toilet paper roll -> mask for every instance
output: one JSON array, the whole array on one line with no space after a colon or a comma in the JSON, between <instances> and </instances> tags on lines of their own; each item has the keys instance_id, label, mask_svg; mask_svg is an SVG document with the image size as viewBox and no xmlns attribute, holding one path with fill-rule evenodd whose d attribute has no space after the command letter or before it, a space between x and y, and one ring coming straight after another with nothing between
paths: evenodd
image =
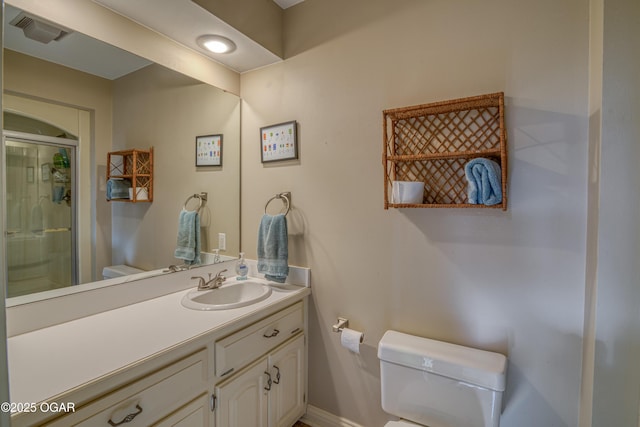
<instances>
[{"instance_id":1,"label":"toilet paper roll","mask_svg":"<svg viewBox=\"0 0 640 427\"><path fill-rule=\"evenodd\" d=\"M364 339L364 335L362 332L354 330L347 328L343 328L341 334L341 342L342 346L354 353L359 354L360 345Z\"/></svg>"}]
</instances>

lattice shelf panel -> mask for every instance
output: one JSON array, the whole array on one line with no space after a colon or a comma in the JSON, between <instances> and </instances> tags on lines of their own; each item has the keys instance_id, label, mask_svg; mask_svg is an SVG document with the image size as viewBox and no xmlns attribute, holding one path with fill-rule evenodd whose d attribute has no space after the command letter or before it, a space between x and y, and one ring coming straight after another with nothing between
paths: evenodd
<instances>
[{"instance_id":1,"label":"lattice shelf panel","mask_svg":"<svg viewBox=\"0 0 640 427\"><path fill-rule=\"evenodd\" d=\"M506 132L504 124L504 96L502 92L491 94L396 109L384 110L383 117L384 145L383 150L385 210L391 207L429 207L500 208L507 210L507 155ZM468 186L464 170L466 163L476 157L488 158L497 162L501 168L502 204L488 206L468 203L467 190ZM425 183L423 202L416 204L396 204L391 202L392 181L417 181Z\"/></svg>"}]
</instances>

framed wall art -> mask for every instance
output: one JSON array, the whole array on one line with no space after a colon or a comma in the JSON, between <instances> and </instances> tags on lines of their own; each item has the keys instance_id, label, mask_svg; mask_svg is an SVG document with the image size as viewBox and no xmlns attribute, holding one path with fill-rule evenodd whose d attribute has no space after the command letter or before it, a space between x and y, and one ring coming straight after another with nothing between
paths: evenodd
<instances>
[{"instance_id":1,"label":"framed wall art","mask_svg":"<svg viewBox=\"0 0 640 427\"><path fill-rule=\"evenodd\" d=\"M298 159L297 132L297 121L290 121L282 123L268 126L260 128L260 139L261 159L262 163L293 159Z\"/></svg>"},{"instance_id":2,"label":"framed wall art","mask_svg":"<svg viewBox=\"0 0 640 427\"><path fill-rule=\"evenodd\" d=\"M205 166L222 166L222 162L223 134L216 134L214 135L205 135L196 137L196 167Z\"/></svg>"}]
</instances>

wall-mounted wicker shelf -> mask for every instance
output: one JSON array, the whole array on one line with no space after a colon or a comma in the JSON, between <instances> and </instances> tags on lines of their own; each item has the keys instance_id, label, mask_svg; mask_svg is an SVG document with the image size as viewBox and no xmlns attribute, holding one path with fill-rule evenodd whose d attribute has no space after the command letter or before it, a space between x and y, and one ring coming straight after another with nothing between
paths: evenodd
<instances>
[{"instance_id":1,"label":"wall-mounted wicker shelf","mask_svg":"<svg viewBox=\"0 0 640 427\"><path fill-rule=\"evenodd\" d=\"M387 110L383 111L383 122L384 208L501 208L507 210L507 153L506 132L504 124L504 96L501 92L492 94ZM484 157L496 161L501 167L502 202L492 206L468 203L466 178L464 168L467 161L478 157ZM417 181L426 183L422 204L395 204L391 202L392 181Z\"/></svg>"},{"instance_id":2,"label":"wall-mounted wicker shelf","mask_svg":"<svg viewBox=\"0 0 640 427\"><path fill-rule=\"evenodd\" d=\"M110 152L108 154L107 167L107 179L116 178L127 179L131 181L132 195L132 199L112 199L111 201L129 202L133 203L153 201L153 147L148 150L133 149ZM147 197L143 197L144 192L139 192L138 189L145 189Z\"/></svg>"}]
</instances>

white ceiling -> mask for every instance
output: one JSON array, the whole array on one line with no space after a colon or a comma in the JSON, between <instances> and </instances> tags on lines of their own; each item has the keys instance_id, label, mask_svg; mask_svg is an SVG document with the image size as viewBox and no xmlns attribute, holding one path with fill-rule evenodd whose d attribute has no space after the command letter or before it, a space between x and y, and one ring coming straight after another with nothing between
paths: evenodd
<instances>
[{"instance_id":1,"label":"white ceiling","mask_svg":"<svg viewBox=\"0 0 640 427\"><path fill-rule=\"evenodd\" d=\"M305 0L274 0L275 3L279 5L282 9L285 9L294 5L300 3Z\"/></svg>"},{"instance_id":2,"label":"white ceiling","mask_svg":"<svg viewBox=\"0 0 640 427\"><path fill-rule=\"evenodd\" d=\"M243 72L281 61L280 58L240 32L190 0L93 0L96 2L143 25L215 60L238 72ZM196 44L197 37L206 34L218 34L229 38L235 42L237 48L234 52L226 54L217 54L206 51ZM282 3L287 7L302 0L278 0L277 3Z\"/></svg>"},{"instance_id":3,"label":"white ceiling","mask_svg":"<svg viewBox=\"0 0 640 427\"><path fill-rule=\"evenodd\" d=\"M280 58L190 0L92 0L117 13L143 25L238 72L248 71L281 61ZM5 2L4 25L4 47L109 79L115 79L150 64L149 61L74 31L60 40L44 44L25 38L22 30L8 24L20 11ZM206 51L196 44L196 38L204 34L220 34L233 40L238 48L230 54L216 54ZM274 0L281 8L285 9L305 0Z\"/></svg>"},{"instance_id":4,"label":"white ceiling","mask_svg":"<svg viewBox=\"0 0 640 427\"><path fill-rule=\"evenodd\" d=\"M29 39L24 36L22 30L9 24L9 22L22 11L5 3L4 24L4 47L32 56L112 80L149 65L151 62L110 45L76 32L72 32L59 41L52 41L46 44Z\"/></svg>"}]
</instances>

